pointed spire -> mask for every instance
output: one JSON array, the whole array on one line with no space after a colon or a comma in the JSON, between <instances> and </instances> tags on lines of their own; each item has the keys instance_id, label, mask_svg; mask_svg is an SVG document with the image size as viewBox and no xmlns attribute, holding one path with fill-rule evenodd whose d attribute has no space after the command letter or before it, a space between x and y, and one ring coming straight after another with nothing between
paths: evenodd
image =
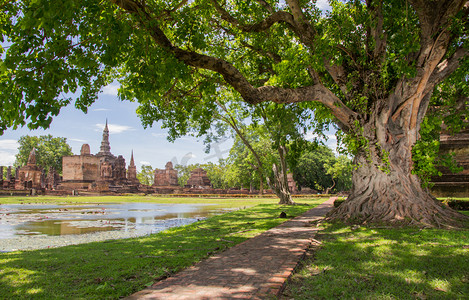
<instances>
[{"instance_id":1,"label":"pointed spire","mask_svg":"<svg viewBox=\"0 0 469 300\"><path fill-rule=\"evenodd\" d=\"M33 148L30 153L29 156L27 164L30 165L36 165L36 150L33 146Z\"/></svg>"},{"instance_id":2,"label":"pointed spire","mask_svg":"<svg viewBox=\"0 0 469 300\"><path fill-rule=\"evenodd\" d=\"M131 154L130 166L134 167L135 166L133 154L133 150L132 149Z\"/></svg>"},{"instance_id":3,"label":"pointed spire","mask_svg":"<svg viewBox=\"0 0 469 300\"><path fill-rule=\"evenodd\" d=\"M132 149L130 163L127 172L127 179L133 184L138 184L137 173L135 164L134 162L133 151Z\"/></svg>"},{"instance_id":4,"label":"pointed spire","mask_svg":"<svg viewBox=\"0 0 469 300\"><path fill-rule=\"evenodd\" d=\"M96 155L105 156L112 156L110 149L109 136L108 121L106 117L106 122L105 127L103 131L103 136L99 153Z\"/></svg>"}]
</instances>

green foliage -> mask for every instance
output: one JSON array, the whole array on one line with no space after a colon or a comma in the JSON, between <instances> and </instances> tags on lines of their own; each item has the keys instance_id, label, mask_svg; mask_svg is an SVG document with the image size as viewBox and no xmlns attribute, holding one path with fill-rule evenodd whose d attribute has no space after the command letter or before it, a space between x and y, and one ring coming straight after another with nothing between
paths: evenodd
<instances>
[{"instance_id":1,"label":"green foliage","mask_svg":"<svg viewBox=\"0 0 469 300\"><path fill-rule=\"evenodd\" d=\"M229 155L226 161L227 165L226 174L226 179L228 187L245 188L250 188L251 186L256 189L259 189L260 179L257 170L258 166L254 155L242 141L239 136L235 136L233 145L230 150ZM246 131L244 136L250 143L252 147L261 160L262 165L264 169L264 176L268 176L271 172L272 165L277 159L277 155L272 146L272 141L267 137L265 132L262 127L259 126L254 129ZM265 184L266 177L263 178Z\"/></svg>"},{"instance_id":2,"label":"green foliage","mask_svg":"<svg viewBox=\"0 0 469 300\"><path fill-rule=\"evenodd\" d=\"M352 174L353 166L352 162L348 157L343 155L338 155L340 156L334 158L334 160L330 160L325 163L325 166L327 170L326 172L329 176L330 174L335 181L334 190L338 192L343 191L349 191L352 187Z\"/></svg>"},{"instance_id":3,"label":"green foliage","mask_svg":"<svg viewBox=\"0 0 469 300\"><path fill-rule=\"evenodd\" d=\"M7 168L9 168L4 166L3 171L3 176L2 178L6 179L7 175L7 171L8 173ZM11 170L11 176L14 177L15 175L16 170L17 169L13 168Z\"/></svg>"},{"instance_id":4,"label":"green foliage","mask_svg":"<svg viewBox=\"0 0 469 300\"><path fill-rule=\"evenodd\" d=\"M62 0L54 1L36 0L38 1L9 1L2 6L2 20L0 27L6 42L11 43L2 62L0 77L0 103L2 114L0 121L0 135L7 127L15 129L26 124L31 129L48 127L53 117L57 115L62 107L71 103L71 93L80 92L75 105L84 111L96 100L101 88L111 82L111 71L123 61L122 50L130 46L127 42L133 28L118 18L112 5L103 2Z\"/></svg>"},{"instance_id":5,"label":"green foliage","mask_svg":"<svg viewBox=\"0 0 469 300\"><path fill-rule=\"evenodd\" d=\"M141 167L141 171L139 172L137 172L137 178L142 185L149 185L149 186L153 185L154 181L154 168L153 170L152 166L142 165Z\"/></svg>"},{"instance_id":6,"label":"green foliage","mask_svg":"<svg viewBox=\"0 0 469 300\"><path fill-rule=\"evenodd\" d=\"M333 188L333 191L348 191L351 187L351 179L352 163L347 157L343 155L336 157L330 148L319 144L317 147L304 153L300 158L297 165L293 170L294 178L299 185L303 187L308 187L320 191L324 191L328 188Z\"/></svg>"},{"instance_id":7,"label":"green foliage","mask_svg":"<svg viewBox=\"0 0 469 300\"><path fill-rule=\"evenodd\" d=\"M300 157L297 167L293 170L294 178L299 186L306 187L320 191L324 191L325 190L333 185L332 176L327 173L328 165L334 165L335 157L331 149L326 146L319 146L315 149L307 152Z\"/></svg>"},{"instance_id":8,"label":"green foliage","mask_svg":"<svg viewBox=\"0 0 469 300\"><path fill-rule=\"evenodd\" d=\"M36 148L36 159L37 165L43 168L48 172L49 168L52 167L60 173L62 172L62 157L73 155L71 148L67 143L66 138L58 137L53 137L52 135L36 136L30 136L26 135L21 137L18 142L19 144L18 153L16 156L15 166L24 166L28 161L29 156L32 149Z\"/></svg>"}]
</instances>

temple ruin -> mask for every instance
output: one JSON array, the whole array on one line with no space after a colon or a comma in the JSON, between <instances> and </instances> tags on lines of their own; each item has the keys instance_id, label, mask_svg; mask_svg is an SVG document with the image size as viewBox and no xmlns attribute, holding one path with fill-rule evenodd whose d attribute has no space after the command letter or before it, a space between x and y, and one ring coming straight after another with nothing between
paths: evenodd
<instances>
[{"instance_id":1,"label":"temple ruin","mask_svg":"<svg viewBox=\"0 0 469 300\"><path fill-rule=\"evenodd\" d=\"M204 189L211 188L211 182L207 175L207 172L201 168L196 168L190 172L190 177L187 182L185 186L185 187L189 188L193 188Z\"/></svg>"},{"instance_id":2,"label":"temple ruin","mask_svg":"<svg viewBox=\"0 0 469 300\"><path fill-rule=\"evenodd\" d=\"M20 190L32 189L39 190L43 188L45 184L44 172L42 168L37 166L36 161L36 150L37 149L33 148L30 153L27 164L24 166L19 168L16 172L15 189Z\"/></svg>"},{"instance_id":3,"label":"temple ruin","mask_svg":"<svg viewBox=\"0 0 469 300\"><path fill-rule=\"evenodd\" d=\"M100 150L96 155L91 154L90 147L87 143L81 147L80 155L66 156L63 157L63 180L58 186L58 190L84 190L101 192L112 191L116 191L137 190L139 183L136 174L136 169L133 157L133 150L131 156L131 163L129 167L130 173L128 178L127 173L125 160L122 155L116 156L111 153L110 149L108 124L106 119L106 122L101 143Z\"/></svg>"},{"instance_id":4,"label":"temple ruin","mask_svg":"<svg viewBox=\"0 0 469 300\"><path fill-rule=\"evenodd\" d=\"M467 197L469 194L469 126L467 126L457 134L451 136L448 132L443 132L440 137L440 154L444 155L449 154L453 154L457 165L463 169L461 172L454 174L446 167L440 167L439 170L442 174L441 176L433 176L431 179L433 186L431 189L433 195L437 197Z\"/></svg>"},{"instance_id":5,"label":"temple ruin","mask_svg":"<svg viewBox=\"0 0 469 300\"><path fill-rule=\"evenodd\" d=\"M178 186L178 174L177 170L174 169L173 166L172 162L167 162L164 169L165 170L155 169L154 174L154 182L153 186L156 187L174 187Z\"/></svg>"}]
</instances>

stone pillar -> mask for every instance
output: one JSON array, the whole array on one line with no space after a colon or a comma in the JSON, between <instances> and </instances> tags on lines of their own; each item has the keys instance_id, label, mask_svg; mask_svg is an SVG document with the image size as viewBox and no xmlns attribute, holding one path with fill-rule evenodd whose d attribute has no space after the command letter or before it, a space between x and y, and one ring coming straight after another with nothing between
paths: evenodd
<instances>
[{"instance_id":1,"label":"stone pillar","mask_svg":"<svg viewBox=\"0 0 469 300\"><path fill-rule=\"evenodd\" d=\"M3 174L3 166L0 166L0 177L1 175L0 180L0 189L3 189L3 177L4 179Z\"/></svg>"},{"instance_id":2,"label":"stone pillar","mask_svg":"<svg viewBox=\"0 0 469 300\"><path fill-rule=\"evenodd\" d=\"M8 166L7 170L6 181L8 181L8 183L11 179L11 166Z\"/></svg>"},{"instance_id":3,"label":"stone pillar","mask_svg":"<svg viewBox=\"0 0 469 300\"><path fill-rule=\"evenodd\" d=\"M45 187L45 170L43 169L41 173L40 180L40 185L41 189L44 189Z\"/></svg>"}]
</instances>

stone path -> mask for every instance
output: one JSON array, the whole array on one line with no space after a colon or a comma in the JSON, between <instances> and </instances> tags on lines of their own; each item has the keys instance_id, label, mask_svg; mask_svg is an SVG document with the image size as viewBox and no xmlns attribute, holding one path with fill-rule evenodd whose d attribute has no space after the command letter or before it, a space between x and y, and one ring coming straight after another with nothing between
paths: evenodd
<instances>
[{"instance_id":1,"label":"stone path","mask_svg":"<svg viewBox=\"0 0 469 300\"><path fill-rule=\"evenodd\" d=\"M264 299L275 298L282 292L285 282L291 274L315 236L318 229L309 225L311 221L317 220L321 218L332 209L335 198L331 199L301 215L223 252L213 256L195 265L124 299L192 299Z\"/></svg>"}]
</instances>

